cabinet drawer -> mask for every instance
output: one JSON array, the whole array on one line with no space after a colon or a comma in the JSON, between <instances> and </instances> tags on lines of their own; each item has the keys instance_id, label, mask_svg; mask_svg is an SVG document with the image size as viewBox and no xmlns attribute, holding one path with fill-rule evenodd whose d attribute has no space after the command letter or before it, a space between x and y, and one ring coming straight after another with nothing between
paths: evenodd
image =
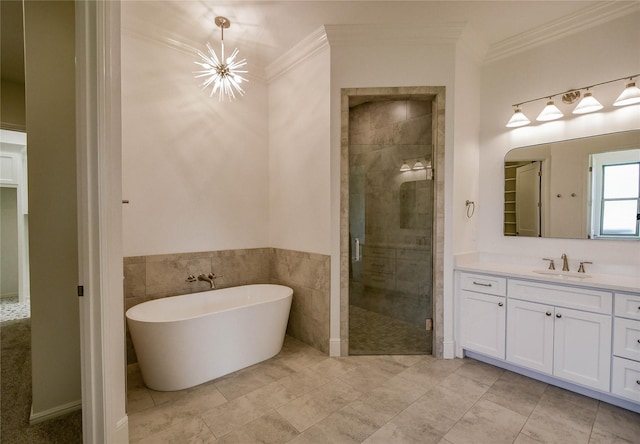
<instances>
[{"instance_id":1,"label":"cabinet drawer","mask_svg":"<svg viewBox=\"0 0 640 444\"><path fill-rule=\"evenodd\" d=\"M613 368L611 392L616 395L630 400L637 403L640 403L640 362L632 361L617 357L613 357Z\"/></svg>"},{"instance_id":2,"label":"cabinet drawer","mask_svg":"<svg viewBox=\"0 0 640 444\"><path fill-rule=\"evenodd\" d=\"M508 283L508 294L510 298L525 300L533 302L538 302L563 307L605 314L612 314L612 293L608 292L582 288L578 287L567 287L558 285L535 282L523 281L515 279L510 279Z\"/></svg>"},{"instance_id":3,"label":"cabinet drawer","mask_svg":"<svg viewBox=\"0 0 640 444\"><path fill-rule=\"evenodd\" d=\"M620 318L615 318L614 325L614 355L638 361L640 361L640 321Z\"/></svg>"},{"instance_id":4,"label":"cabinet drawer","mask_svg":"<svg viewBox=\"0 0 640 444\"><path fill-rule=\"evenodd\" d=\"M623 294L617 293L615 296L615 316L628 318L640 320L640 295Z\"/></svg>"},{"instance_id":5,"label":"cabinet drawer","mask_svg":"<svg viewBox=\"0 0 640 444\"><path fill-rule=\"evenodd\" d=\"M506 278L498 277L489 275L485 275L468 273L460 273L460 285L462 289L470 291L500 296L506 296Z\"/></svg>"}]
</instances>

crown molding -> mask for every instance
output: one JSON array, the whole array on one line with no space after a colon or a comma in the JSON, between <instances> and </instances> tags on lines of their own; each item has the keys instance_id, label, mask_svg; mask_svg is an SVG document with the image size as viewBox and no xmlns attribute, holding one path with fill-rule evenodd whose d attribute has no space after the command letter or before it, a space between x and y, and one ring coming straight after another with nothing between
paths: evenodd
<instances>
[{"instance_id":1,"label":"crown molding","mask_svg":"<svg viewBox=\"0 0 640 444\"><path fill-rule=\"evenodd\" d=\"M590 28L633 13L640 10L640 2L612 1L604 3L598 3L582 10L550 22L531 30L526 31L496 43L490 46L484 63L490 63L557 40Z\"/></svg>"},{"instance_id":2,"label":"crown molding","mask_svg":"<svg viewBox=\"0 0 640 444\"><path fill-rule=\"evenodd\" d=\"M449 23L417 24L364 24L342 25L325 25L328 39L331 46L343 46L356 45L365 46L378 45L386 43L400 44L421 45L446 42L453 43L457 42L466 26L467 22L453 22Z\"/></svg>"},{"instance_id":3,"label":"crown molding","mask_svg":"<svg viewBox=\"0 0 640 444\"><path fill-rule=\"evenodd\" d=\"M327 34L325 30L325 26L321 26L312 33L266 67L264 70L267 82L271 82L283 74L292 69L300 63L327 48L328 48Z\"/></svg>"},{"instance_id":4,"label":"crown molding","mask_svg":"<svg viewBox=\"0 0 640 444\"><path fill-rule=\"evenodd\" d=\"M266 80L270 82L313 55L331 46L367 46L385 44L426 45L448 43L454 44L458 42L467 27L467 22L454 22L450 23L442 23L411 25L406 25L391 24L387 25L373 24L325 25L319 28L265 68ZM483 55L487 48L482 48Z\"/></svg>"}]
</instances>

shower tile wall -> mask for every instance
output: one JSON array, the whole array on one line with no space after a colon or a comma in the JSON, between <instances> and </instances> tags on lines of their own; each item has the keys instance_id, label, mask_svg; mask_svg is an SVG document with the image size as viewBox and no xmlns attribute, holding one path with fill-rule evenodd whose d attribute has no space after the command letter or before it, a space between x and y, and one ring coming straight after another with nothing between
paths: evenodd
<instances>
[{"instance_id":1,"label":"shower tile wall","mask_svg":"<svg viewBox=\"0 0 640 444\"><path fill-rule=\"evenodd\" d=\"M294 289L294 295L287 333L296 338L324 352L328 352L329 336L329 305L330 301L329 288L330 256L271 248L244 249L129 257L124 257L124 286L125 310L140 303L154 299L209 290L209 283L201 281L186 282L187 276L213 272L220 277L215 280L216 288L220 288L259 283L276 283L289 286ZM130 338L127 332L127 361L132 364L137 361Z\"/></svg>"},{"instance_id":2,"label":"shower tile wall","mask_svg":"<svg viewBox=\"0 0 640 444\"><path fill-rule=\"evenodd\" d=\"M432 235L431 221L433 217L433 183L425 181L426 171L399 172L400 167L405 160L411 167L416 159L431 161L432 145L432 105L430 101L401 100L363 103L351 109L349 114L350 196L350 219L352 238L359 237L363 245L362 262L352 262L352 278L350 284L350 303L359 307L424 327L425 317L432 317L431 289L432 273L431 251Z\"/></svg>"}]
</instances>

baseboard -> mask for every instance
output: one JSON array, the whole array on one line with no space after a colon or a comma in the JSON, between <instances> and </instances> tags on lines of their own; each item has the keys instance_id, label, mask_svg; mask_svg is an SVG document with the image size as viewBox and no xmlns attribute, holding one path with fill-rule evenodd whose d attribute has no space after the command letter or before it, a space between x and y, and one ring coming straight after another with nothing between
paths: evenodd
<instances>
[{"instance_id":1,"label":"baseboard","mask_svg":"<svg viewBox=\"0 0 640 444\"><path fill-rule=\"evenodd\" d=\"M0 294L0 299L7 298L12 298L19 297L19 293L17 292L12 292L10 293L6 293Z\"/></svg>"},{"instance_id":2,"label":"baseboard","mask_svg":"<svg viewBox=\"0 0 640 444\"><path fill-rule=\"evenodd\" d=\"M443 358L446 359L454 359L455 357L455 341L443 341Z\"/></svg>"},{"instance_id":3,"label":"baseboard","mask_svg":"<svg viewBox=\"0 0 640 444\"><path fill-rule=\"evenodd\" d=\"M55 407L41 412L35 413L33 411L33 407L32 405L29 421L31 425L46 421L81 409L82 405L81 400L77 400L72 402Z\"/></svg>"},{"instance_id":4,"label":"baseboard","mask_svg":"<svg viewBox=\"0 0 640 444\"><path fill-rule=\"evenodd\" d=\"M129 444L128 421L128 416L126 415L116 423L116 429L114 439L114 444Z\"/></svg>"},{"instance_id":5,"label":"baseboard","mask_svg":"<svg viewBox=\"0 0 640 444\"><path fill-rule=\"evenodd\" d=\"M330 356L333 357L340 357L341 355L341 341L338 337L338 339L330 339Z\"/></svg>"}]
</instances>

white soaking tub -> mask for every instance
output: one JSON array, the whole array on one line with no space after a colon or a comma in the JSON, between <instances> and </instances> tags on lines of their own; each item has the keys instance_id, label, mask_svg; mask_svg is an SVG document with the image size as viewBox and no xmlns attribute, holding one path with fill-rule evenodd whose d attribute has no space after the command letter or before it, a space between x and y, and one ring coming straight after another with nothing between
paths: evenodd
<instances>
[{"instance_id":1,"label":"white soaking tub","mask_svg":"<svg viewBox=\"0 0 640 444\"><path fill-rule=\"evenodd\" d=\"M294 290L286 286L267 284L256 284L221 289L153 300L135 306L126 311L126 317L144 382L149 388L160 391L173 391L192 387L273 357L282 349Z\"/></svg>"}]
</instances>

